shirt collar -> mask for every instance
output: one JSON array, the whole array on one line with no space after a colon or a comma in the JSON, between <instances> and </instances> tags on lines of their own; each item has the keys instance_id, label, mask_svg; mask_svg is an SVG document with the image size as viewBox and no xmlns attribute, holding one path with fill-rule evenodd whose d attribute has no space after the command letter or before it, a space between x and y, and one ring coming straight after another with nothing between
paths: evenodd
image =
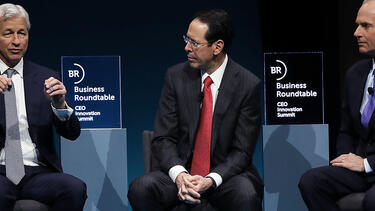
<instances>
[{"instance_id":1,"label":"shirt collar","mask_svg":"<svg viewBox=\"0 0 375 211\"><path fill-rule=\"evenodd\" d=\"M221 82L225 69L227 65L228 60L228 56L226 54L225 57L224 62L220 65L218 69L217 69L210 75L206 72L203 73L202 78L202 82L209 76L210 76L212 80L214 85L218 87L220 87Z\"/></svg>"},{"instance_id":2,"label":"shirt collar","mask_svg":"<svg viewBox=\"0 0 375 211\"><path fill-rule=\"evenodd\" d=\"M22 79L23 77L23 58L21 58L21 59L16 66L15 66L11 69L15 69L17 73L21 76ZM11 67L8 67L0 58L0 73L3 74L4 74L5 71Z\"/></svg>"}]
</instances>

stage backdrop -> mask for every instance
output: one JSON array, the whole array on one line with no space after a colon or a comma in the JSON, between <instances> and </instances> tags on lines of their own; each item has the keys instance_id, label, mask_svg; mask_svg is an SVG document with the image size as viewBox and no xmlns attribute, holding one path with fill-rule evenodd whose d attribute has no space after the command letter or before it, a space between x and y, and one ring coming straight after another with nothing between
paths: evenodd
<instances>
[{"instance_id":1,"label":"stage backdrop","mask_svg":"<svg viewBox=\"0 0 375 211\"><path fill-rule=\"evenodd\" d=\"M240 1L211 0L203 1L193 0L188 2L172 1L119 1L115 0L99 1L87 0L75 1L71 0L59 1L37 0L29 1L25 0L19 1L10 0L9 2L23 5L29 12L31 22L30 43L26 58L59 71L60 56L89 56L120 55L122 60L122 79L123 127L127 128L128 152L128 183L143 173L142 130L153 129L154 119L166 69L172 65L186 60L182 35L186 33L190 19L196 11L212 8L221 8L227 10L233 19L236 31L236 37L229 55L233 59L262 78L262 50L258 11L258 0ZM260 150L262 145L260 142L254 161L262 174L262 167Z\"/></svg>"}]
</instances>

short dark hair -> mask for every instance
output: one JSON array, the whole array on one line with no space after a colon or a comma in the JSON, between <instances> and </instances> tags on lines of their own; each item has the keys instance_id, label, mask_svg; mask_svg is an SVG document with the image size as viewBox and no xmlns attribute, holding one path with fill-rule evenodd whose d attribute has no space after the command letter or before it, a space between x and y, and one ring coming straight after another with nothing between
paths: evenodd
<instances>
[{"instance_id":1,"label":"short dark hair","mask_svg":"<svg viewBox=\"0 0 375 211\"><path fill-rule=\"evenodd\" d=\"M199 21L208 25L208 29L205 35L205 39L211 44L216 41L220 39L224 41L224 47L223 52L227 53L232 43L232 41L234 37L234 28L231 19L226 11L219 9L212 9L214 10L203 11L197 12L193 19L198 19Z\"/></svg>"}]
</instances>

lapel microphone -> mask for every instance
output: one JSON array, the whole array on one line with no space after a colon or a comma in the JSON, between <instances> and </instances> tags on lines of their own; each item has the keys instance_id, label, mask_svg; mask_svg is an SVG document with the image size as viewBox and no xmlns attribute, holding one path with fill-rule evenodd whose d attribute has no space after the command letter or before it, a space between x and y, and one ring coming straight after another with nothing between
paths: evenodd
<instances>
[{"instance_id":1,"label":"lapel microphone","mask_svg":"<svg viewBox=\"0 0 375 211\"><path fill-rule=\"evenodd\" d=\"M374 89L372 87L368 87L368 92L371 96L374 92Z\"/></svg>"}]
</instances>

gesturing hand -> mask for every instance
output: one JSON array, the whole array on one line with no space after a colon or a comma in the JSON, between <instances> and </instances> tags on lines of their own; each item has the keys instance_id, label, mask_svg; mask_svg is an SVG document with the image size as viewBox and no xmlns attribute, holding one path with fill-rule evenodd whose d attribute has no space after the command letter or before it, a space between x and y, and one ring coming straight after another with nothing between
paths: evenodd
<instances>
[{"instance_id":1,"label":"gesturing hand","mask_svg":"<svg viewBox=\"0 0 375 211\"><path fill-rule=\"evenodd\" d=\"M53 106L58 109L62 109L66 108L65 97L66 93L66 89L63 83L56 79L52 77L48 78L50 79L45 80L45 89L44 91L49 100L51 101Z\"/></svg>"},{"instance_id":2,"label":"gesturing hand","mask_svg":"<svg viewBox=\"0 0 375 211\"><path fill-rule=\"evenodd\" d=\"M5 75L0 75L0 92L1 94L5 92L8 88L8 87L12 85L12 80Z\"/></svg>"}]
</instances>

